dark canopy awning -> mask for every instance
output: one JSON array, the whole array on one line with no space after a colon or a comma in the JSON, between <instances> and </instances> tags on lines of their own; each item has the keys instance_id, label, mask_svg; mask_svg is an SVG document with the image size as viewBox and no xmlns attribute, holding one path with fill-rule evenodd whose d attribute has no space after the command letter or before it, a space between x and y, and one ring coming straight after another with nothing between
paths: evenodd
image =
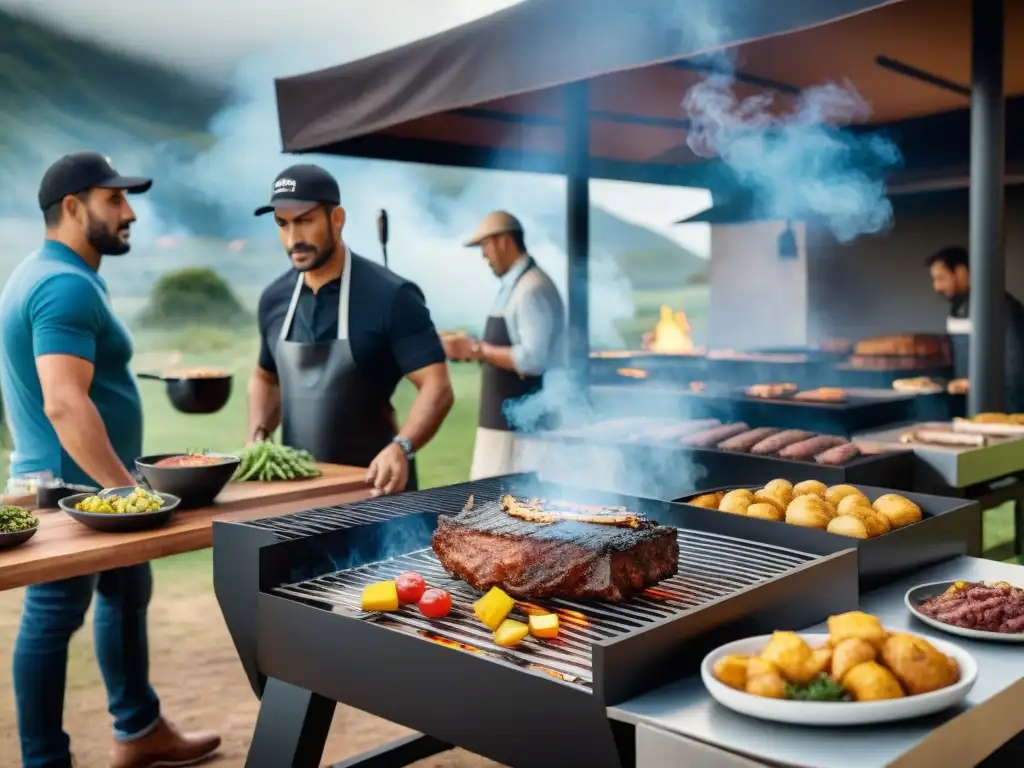
<instances>
[{"instance_id":1,"label":"dark canopy awning","mask_svg":"<svg viewBox=\"0 0 1024 768\"><path fill-rule=\"evenodd\" d=\"M682 98L697 79L723 66L709 52L813 28L903 0L691 0L527 0L520 5L420 41L341 66L277 81L278 110L285 152L317 152L478 167L562 171L564 147L564 85L589 80L590 170L593 177L638 178L640 166L654 164L664 174L695 158L686 147ZM749 73L742 64L736 76L741 97L769 89L785 97L798 93L801 86ZM654 174L650 181L672 181Z\"/></svg>"}]
</instances>

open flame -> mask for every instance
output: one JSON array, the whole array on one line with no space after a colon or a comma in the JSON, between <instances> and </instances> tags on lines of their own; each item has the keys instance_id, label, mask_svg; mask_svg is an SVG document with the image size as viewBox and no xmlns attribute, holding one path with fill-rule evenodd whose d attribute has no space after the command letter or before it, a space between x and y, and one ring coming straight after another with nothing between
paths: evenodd
<instances>
[{"instance_id":1,"label":"open flame","mask_svg":"<svg viewBox=\"0 0 1024 768\"><path fill-rule=\"evenodd\" d=\"M692 329L685 312L681 310L674 312L668 305L662 305L659 319L652 332L644 335L644 346L646 350L664 354L685 354L693 352L695 348L692 338Z\"/></svg>"}]
</instances>

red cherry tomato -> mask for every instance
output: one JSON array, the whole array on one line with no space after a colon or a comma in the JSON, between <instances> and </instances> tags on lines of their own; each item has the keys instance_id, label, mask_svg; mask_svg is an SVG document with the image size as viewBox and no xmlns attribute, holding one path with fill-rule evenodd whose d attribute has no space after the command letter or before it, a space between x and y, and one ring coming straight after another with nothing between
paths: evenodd
<instances>
[{"instance_id":1,"label":"red cherry tomato","mask_svg":"<svg viewBox=\"0 0 1024 768\"><path fill-rule=\"evenodd\" d=\"M400 602L407 604L415 604L420 600L426 590L426 586L424 578L420 574L413 572L404 572L395 579L397 592Z\"/></svg>"},{"instance_id":2,"label":"red cherry tomato","mask_svg":"<svg viewBox=\"0 0 1024 768\"><path fill-rule=\"evenodd\" d=\"M447 615L451 609L451 600L450 596L446 591L437 588L433 588L426 591L421 598L418 605L420 612L425 616L431 618L441 618Z\"/></svg>"}]
</instances>

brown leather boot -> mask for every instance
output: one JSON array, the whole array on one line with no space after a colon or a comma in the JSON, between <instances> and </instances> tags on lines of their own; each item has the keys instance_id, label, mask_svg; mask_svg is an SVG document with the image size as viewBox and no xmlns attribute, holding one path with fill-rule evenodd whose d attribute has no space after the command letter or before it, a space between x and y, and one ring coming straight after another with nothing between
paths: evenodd
<instances>
[{"instance_id":1,"label":"brown leather boot","mask_svg":"<svg viewBox=\"0 0 1024 768\"><path fill-rule=\"evenodd\" d=\"M143 737L130 741L115 741L111 754L111 768L174 768L197 765L213 755L222 742L218 735L211 733L181 733L165 720L161 720L152 732Z\"/></svg>"}]
</instances>

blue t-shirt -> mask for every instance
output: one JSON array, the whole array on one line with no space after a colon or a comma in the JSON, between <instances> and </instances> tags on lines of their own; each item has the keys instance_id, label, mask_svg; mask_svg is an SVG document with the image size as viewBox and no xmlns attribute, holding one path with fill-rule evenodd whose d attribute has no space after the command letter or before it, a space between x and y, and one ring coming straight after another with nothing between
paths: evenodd
<instances>
[{"instance_id":1,"label":"blue t-shirt","mask_svg":"<svg viewBox=\"0 0 1024 768\"><path fill-rule=\"evenodd\" d=\"M130 334L111 309L105 282L77 254L62 244L50 240L14 269L0 296L0 322L2 326L2 347L0 351L0 380L6 417L14 447L10 463L13 476L46 471L69 482L96 484L64 451L44 410L42 393L35 362L36 357L54 354L76 356L94 364L94 376L89 394L99 412L115 452L129 470L142 450L142 407L138 388L129 366L133 352Z\"/></svg>"}]
</instances>

